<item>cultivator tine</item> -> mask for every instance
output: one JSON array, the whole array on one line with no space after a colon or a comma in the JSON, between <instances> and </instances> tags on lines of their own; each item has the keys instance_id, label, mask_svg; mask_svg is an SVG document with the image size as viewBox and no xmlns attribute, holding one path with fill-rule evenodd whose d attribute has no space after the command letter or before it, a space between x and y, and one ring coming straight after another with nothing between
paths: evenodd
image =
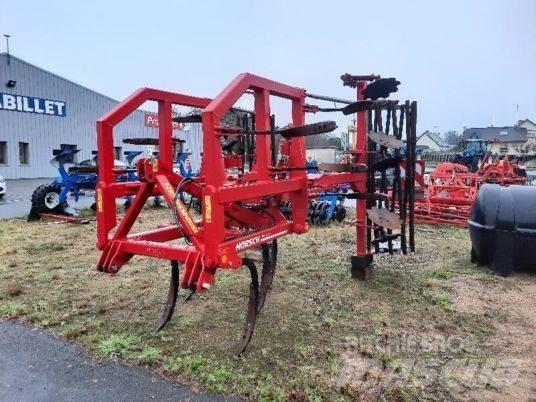
<instances>
[{"instance_id":1,"label":"cultivator tine","mask_svg":"<svg viewBox=\"0 0 536 402\"><path fill-rule=\"evenodd\" d=\"M269 290L273 280L275 272L277 255L277 242L278 241L274 240L271 245L266 244L262 246L263 266L261 280L259 301L257 309L257 313L259 313L263 307L265 300L267 294Z\"/></svg>"},{"instance_id":2,"label":"cultivator tine","mask_svg":"<svg viewBox=\"0 0 536 402\"><path fill-rule=\"evenodd\" d=\"M160 319L158 323L155 330L158 331L164 327L171 319L173 315L175 308L178 293L179 281L179 266L177 261L171 260L171 270L170 285L166 302L166 305Z\"/></svg>"},{"instance_id":3,"label":"cultivator tine","mask_svg":"<svg viewBox=\"0 0 536 402\"><path fill-rule=\"evenodd\" d=\"M353 114L361 111L368 110L373 104L373 102L368 100L364 100L355 102L349 104L344 107L340 108L325 108L315 107L311 110L322 112L341 112L345 115Z\"/></svg>"},{"instance_id":4,"label":"cultivator tine","mask_svg":"<svg viewBox=\"0 0 536 402\"><path fill-rule=\"evenodd\" d=\"M189 289L187 292L186 297L185 295L184 301L187 302L192 298L195 293L195 289Z\"/></svg>"},{"instance_id":5,"label":"cultivator tine","mask_svg":"<svg viewBox=\"0 0 536 402\"><path fill-rule=\"evenodd\" d=\"M411 156L408 160L407 165L407 174L410 178L409 212L409 236L410 250L415 253L415 241L414 237L415 233L414 226L414 216L415 200L414 196L415 184L415 160L416 162L415 154L416 142L417 140L416 135L417 103L413 101L410 106L410 118L411 116L410 131L411 134L408 138L408 150ZM409 100L405 103L409 106Z\"/></svg>"},{"instance_id":6,"label":"cultivator tine","mask_svg":"<svg viewBox=\"0 0 536 402\"><path fill-rule=\"evenodd\" d=\"M337 127L336 122L332 121L324 121L305 125L292 127L276 131L280 135L285 138L289 138L302 137L320 134L327 133L334 131Z\"/></svg>"},{"instance_id":7,"label":"cultivator tine","mask_svg":"<svg viewBox=\"0 0 536 402\"><path fill-rule=\"evenodd\" d=\"M380 132L370 132L367 137L379 145L384 146L388 148L399 149L404 146L404 142L396 137L389 135L383 132L379 131Z\"/></svg>"},{"instance_id":8,"label":"cultivator tine","mask_svg":"<svg viewBox=\"0 0 536 402\"><path fill-rule=\"evenodd\" d=\"M398 91L398 85L400 85L400 81L399 81L394 78L379 78L368 85L363 92L365 99L369 99L376 100L380 98L387 98L392 93Z\"/></svg>"},{"instance_id":9,"label":"cultivator tine","mask_svg":"<svg viewBox=\"0 0 536 402\"><path fill-rule=\"evenodd\" d=\"M387 229L400 229L402 222L398 214L391 212L386 208L373 207L367 210L367 215L370 220L376 225Z\"/></svg>"},{"instance_id":10,"label":"cultivator tine","mask_svg":"<svg viewBox=\"0 0 536 402\"><path fill-rule=\"evenodd\" d=\"M253 260L244 257L243 262L249 269L251 277L250 292L247 311L246 314L246 320L243 334L235 350L237 356L243 353L249 343L253 333L259 304L259 285L257 269Z\"/></svg>"}]
</instances>

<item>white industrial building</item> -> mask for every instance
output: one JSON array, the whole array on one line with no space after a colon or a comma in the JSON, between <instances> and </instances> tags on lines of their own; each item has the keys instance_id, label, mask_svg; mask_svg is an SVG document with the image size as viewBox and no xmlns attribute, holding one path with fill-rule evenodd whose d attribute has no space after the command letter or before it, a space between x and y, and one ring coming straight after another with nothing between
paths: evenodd
<instances>
[{"instance_id":1,"label":"white industrial building","mask_svg":"<svg viewBox=\"0 0 536 402\"><path fill-rule=\"evenodd\" d=\"M80 161L92 158L97 149L96 120L118 103L117 101L6 53L0 53L0 175L8 179L57 177L57 170L49 164L54 150L75 148L81 150L75 158ZM114 129L115 159L123 159L124 151L135 150L147 150L147 147L125 144L122 139L140 137L157 137L159 131L154 126L154 115L138 109ZM192 151L192 167L194 171L198 170L202 144L200 124L192 124L185 128L189 131L176 130L174 135L186 140L185 147Z\"/></svg>"}]
</instances>

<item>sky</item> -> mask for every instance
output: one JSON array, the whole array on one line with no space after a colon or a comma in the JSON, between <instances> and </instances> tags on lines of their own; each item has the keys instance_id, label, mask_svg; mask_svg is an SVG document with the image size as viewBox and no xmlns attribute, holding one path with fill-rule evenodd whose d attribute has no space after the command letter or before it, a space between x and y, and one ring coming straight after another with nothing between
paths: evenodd
<instances>
[{"instance_id":1,"label":"sky","mask_svg":"<svg viewBox=\"0 0 536 402\"><path fill-rule=\"evenodd\" d=\"M313 93L352 99L356 96L350 88L343 87L339 78L342 73L362 74L377 73L385 77L396 77L402 84L392 98L416 100L418 104L418 131L430 130L438 132L491 125L513 125L518 117L536 120L536 0L362 1L229 0L225 1L138 1L24 1L0 0L0 34L10 34L11 54L118 100L123 99L139 87L152 87L199 96L214 97L240 72L249 72L305 89ZM278 125L283 125L288 117L288 104L274 101L272 109L278 114ZM348 116L323 114L309 117L309 121L333 119L344 128L349 121ZM0 51L5 51L5 44L0 42ZM249 100L244 100L241 106L248 106Z\"/></svg>"}]
</instances>

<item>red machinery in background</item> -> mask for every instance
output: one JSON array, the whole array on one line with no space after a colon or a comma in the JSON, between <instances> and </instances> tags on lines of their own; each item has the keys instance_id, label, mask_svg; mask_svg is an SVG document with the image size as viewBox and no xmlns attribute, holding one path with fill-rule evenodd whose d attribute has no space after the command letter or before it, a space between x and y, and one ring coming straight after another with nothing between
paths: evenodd
<instances>
[{"instance_id":1,"label":"red machinery in background","mask_svg":"<svg viewBox=\"0 0 536 402\"><path fill-rule=\"evenodd\" d=\"M114 274L135 255L171 260L171 279L166 306L158 325L158 330L171 319L175 307L179 285L179 262L184 266L180 286L191 293L202 292L213 286L217 269L237 269L244 265L250 270L251 284L244 333L237 347L237 354L244 351L252 335L257 314L261 309L275 272L277 256L277 239L290 233L301 234L307 232L308 191L312 188L327 188L349 182L357 200L356 253L351 262L353 275L364 277L369 273L373 253L383 235L388 241L392 252L392 239L406 234L405 225L409 218L411 250L414 248L412 214L413 192L410 184L403 193L400 185L395 195L402 206L400 214L394 214L385 191L375 192L373 163L379 163L377 157L394 158L397 167L401 159L396 148L392 157L387 155L391 138L401 138L403 124L398 123L392 134L384 133L375 139L386 144L380 145L366 136L374 128L380 132L381 113L388 111L390 122L399 111L400 120L406 118L406 133L410 141L407 176L412 177L416 116L416 103L402 105L376 100L397 90L390 79L383 80L376 76L349 76L357 88L358 100L342 109L323 109L305 104L307 91L250 74L240 74L213 100L146 88L140 89L98 120L99 180L96 191L98 248L103 251L98 264L98 270ZM147 100L158 103L158 157L142 158L137 163L138 182L115 182L113 131L117 125ZM331 121L305 125L305 113L312 109L317 112L341 111L346 114L357 113L358 135L351 163L315 176L308 176L305 167L305 137L333 131L337 126ZM173 171L173 147L177 141L172 132L172 105L181 105L202 109L202 115L186 117L194 121L201 121L203 130L203 151L200 175L195 178L184 177ZM136 233L131 231L147 200L151 195L162 195L174 215L175 223ZM254 96L254 126L249 128L222 124L222 119L245 92ZM242 162L227 163L223 147L229 138L241 138L253 136L255 141L250 168L246 170ZM270 117L270 96L280 97L290 101L291 127L276 131ZM276 165L272 143L275 133L287 142L288 153L285 164ZM115 199L127 195L136 196L123 218L118 224ZM185 193L201 200L201 214L197 217L180 198ZM252 249L260 249L262 253L262 271L260 278L254 260L243 253ZM287 220L278 206L284 198L292 204L291 215ZM184 242L169 243L179 238ZM236 172L236 165L243 170ZM369 121L375 115L375 122Z\"/></svg>"},{"instance_id":2,"label":"red machinery in background","mask_svg":"<svg viewBox=\"0 0 536 402\"><path fill-rule=\"evenodd\" d=\"M489 152L476 172L472 173L466 165L448 162L438 164L432 173L430 173L424 197L416 203L415 219L420 223L441 224L450 224L462 227L467 227L471 208L481 186L486 183L494 183L504 186L517 184L526 185L526 171L517 164L509 162L506 158L493 161Z\"/></svg>"}]
</instances>

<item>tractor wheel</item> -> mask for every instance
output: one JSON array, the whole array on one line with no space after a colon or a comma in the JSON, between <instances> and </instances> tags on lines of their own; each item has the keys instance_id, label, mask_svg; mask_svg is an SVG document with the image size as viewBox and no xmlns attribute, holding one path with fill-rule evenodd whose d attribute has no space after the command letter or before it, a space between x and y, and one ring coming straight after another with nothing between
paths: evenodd
<instances>
[{"instance_id":1,"label":"tractor wheel","mask_svg":"<svg viewBox=\"0 0 536 402\"><path fill-rule=\"evenodd\" d=\"M160 196L155 196L153 202L154 207L163 207L163 205L162 200Z\"/></svg>"},{"instance_id":2,"label":"tractor wheel","mask_svg":"<svg viewBox=\"0 0 536 402\"><path fill-rule=\"evenodd\" d=\"M53 213L64 214L68 205L66 201L62 202L60 200L60 195L62 188L60 184L45 184L36 188L33 193L31 199L32 205L32 209L39 213Z\"/></svg>"},{"instance_id":3,"label":"tractor wheel","mask_svg":"<svg viewBox=\"0 0 536 402\"><path fill-rule=\"evenodd\" d=\"M346 208L342 205L337 205L334 212L334 219L338 222L340 223L341 222L346 218L347 213Z\"/></svg>"}]
</instances>

